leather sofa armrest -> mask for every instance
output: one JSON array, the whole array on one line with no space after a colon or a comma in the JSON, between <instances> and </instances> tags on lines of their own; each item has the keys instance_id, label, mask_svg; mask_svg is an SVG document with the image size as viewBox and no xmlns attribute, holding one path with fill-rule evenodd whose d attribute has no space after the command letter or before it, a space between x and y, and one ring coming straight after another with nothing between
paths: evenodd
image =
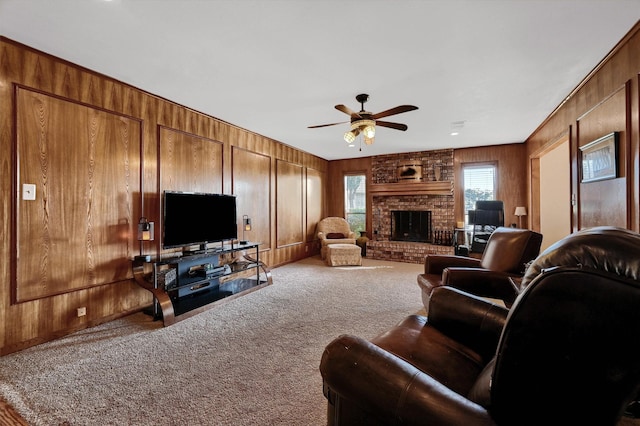
<instances>
[{"instance_id":1,"label":"leather sofa armrest","mask_svg":"<svg viewBox=\"0 0 640 426\"><path fill-rule=\"evenodd\" d=\"M430 299L428 319L428 323L446 335L479 353L487 362L495 355L496 349L509 312L507 308L496 304L474 295L452 287L442 286L434 289Z\"/></svg>"},{"instance_id":2,"label":"leather sofa armrest","mask_svg":"<svg viewBox=\"0 0 640 426\"><path fill-rule=\"evenodd\" d=\"M481 268L449 267L444 270L442 274L442 285L449 285L462 290L467 291L479 296L503 300L507 306L511 306L520 291L509 278L518 276L518 275L505 272L494 271Z\"/></svg>"},{"instance_id":3,"label":"leather sofa armrest","mask_svg":"<svg viewBox=\"0 0 640 426\"><path fill-rule=\"evenodd\" d=\"M335 408L334 417L329 419L330 425L339 425L341 409L353 416L353 410L361 411L360 419L367 418L377 420L376 424L439 425L465 424L482 425L495 425L487 411L481 406L452 391L425 373L398 357L359 337L347 335L342 335L333 341L326 347L321 360L320 369L325 385L325 396Z\"/></svg>"},{"instance_id":4,"label":"leather sofa armrest","mask_svg":"<svg viewBox=\"0 0 640 426\"><path fill-rule=\"evenodd\" d=\"M441 274L446 267L479 267L480 263L480 259L453 255L430 255L425 256L424 268L425 274Z\"/></svg>"}]
</instances>

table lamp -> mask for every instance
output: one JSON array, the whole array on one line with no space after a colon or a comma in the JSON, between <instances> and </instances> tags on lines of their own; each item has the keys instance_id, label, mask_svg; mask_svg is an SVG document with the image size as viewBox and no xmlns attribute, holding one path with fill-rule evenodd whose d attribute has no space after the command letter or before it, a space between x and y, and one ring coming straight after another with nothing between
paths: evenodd
<instances>
[{"instance_id":1,"label":"table lamp","mask_svg":"<svg viewBox=\"0 0 640 426\"><path fill-rule=\"evenodd\" d=\"M515 216L518 216L518 221L519 228L522 228L521 223L521 217L527 215L526 208L527 207L521 206L517 206L514 213Z\"/></svg>"}]
</instances>

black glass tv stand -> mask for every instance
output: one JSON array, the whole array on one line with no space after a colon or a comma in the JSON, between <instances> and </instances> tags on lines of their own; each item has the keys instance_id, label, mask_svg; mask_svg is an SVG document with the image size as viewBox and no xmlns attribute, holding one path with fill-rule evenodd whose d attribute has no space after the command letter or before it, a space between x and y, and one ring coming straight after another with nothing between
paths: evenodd
<instances>
[{"instance_id":1,"label":"black glass tv stand","mask_svg":"<svg viewBox=\"0 0 640 426\"><path fill-rule=\"evenodd\" d=\"M134 278L138 284L152 293L154 297L152 313L156 319L162 319L165 326L169 325L202 312L223 301L229 300L272 284L271 272L267 266L259 260L259 243L249 242L242 244L233 243L210 249L148 262L141 259L134 259L133 264Z\"/></svg>"}]
</instances>

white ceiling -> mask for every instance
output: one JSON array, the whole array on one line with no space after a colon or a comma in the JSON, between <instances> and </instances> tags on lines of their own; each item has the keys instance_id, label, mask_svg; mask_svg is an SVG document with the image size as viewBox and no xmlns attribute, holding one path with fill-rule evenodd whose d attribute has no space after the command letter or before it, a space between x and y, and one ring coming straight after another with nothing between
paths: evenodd
<instances>
[{"instance_id":1,"label":"white ceiling","mask_svg":"<svg viewBox=\"0 0 640 426\"><path fill-rule=\"evenodd\" d=\"M0 0L0 34L207 114L329 160L393 153L523 142L640 19L640 0L228 0ZM371 95L365 109L375 113L403 104L417 105L420 109L383 119L408 124L406 132L379 127L373 146L349 148L342 138L349 124L308 130L308 126L350 120L333 106L341 103L356 111L361 109L354 97L361 92ZM465 122L459 136L449 136L453 122Z\"/></svg>"}]
</instances>

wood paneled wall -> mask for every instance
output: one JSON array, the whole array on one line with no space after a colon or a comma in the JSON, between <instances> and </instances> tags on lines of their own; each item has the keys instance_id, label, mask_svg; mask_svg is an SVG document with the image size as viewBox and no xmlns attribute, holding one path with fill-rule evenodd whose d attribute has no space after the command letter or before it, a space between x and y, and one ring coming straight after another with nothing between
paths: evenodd
<instances>
[{"instance_id":1,"label":"wood paneled wall","mask_svg":"<svg viewBox=\"0 0 640 426\"><path fill-rule=\"evenodd\" d=\"M18 194L15 200L16 266L15 278L11 280L14 302L23 302L52 296L70 291L124 280L132 277L128 260L134 251L129 237L134 231L139 205L133 201L140 193L141 122L128 118L43 94L21 87L16 87L16 144L13 151L17 159L16 179ZM35 199L26 199L19 195L23 185L34 185ZM102 194L112 194L113 199L104 198Z\"/></svg>"},{"instance_id":2,"label":"wood paneled wall","mask_svg":"<svg viewBox=\"0 0 640 426\"><path fill-rule=\"evenodd\" d=\"M474 148L458 149L454 150L454 189L456 222L464 221L464 208L463 177L462 168L465 164L489 162L495 163L498 170L496 199L502 200L504 204L505 224L518 223L517 217L513 215L517 206L525 206L529 212L527 192L526 148L524 144L508 144ZM523 222L523 228L528 219L525 215Z\"/></svg>"},{"instance_id":3,"label":"wood paneled wall","mask_svg":"<svg viewBox=\"0 0 640 426\"><path fill-rule=\"evenodd\" d=\"M243 171L233 174L233 194L243 194L243 196L237 199L238 224L242 227L242 218L245 214L251 221L251 230L244 233L239 229L239 236L244 235L250 241L262 242L260 249L264 252L271 249L272 232L271 219L272 215L271 202L272 187L271 182L271 160L269 156L233 146L233 171Z\"/></svg>"},{"instance_id":4,"label":"wood paneled wall","mask_svg":"<svg viewBox=\"0 0 640 426\"><path fill-rule=\"evenodd\" d=\"M299 165L291 163L287 161L279 160L276 165L277 171L277 209L276 213L277 219L277 224L276 228L277 232L277 247L285 247L290 245L303 243L305 239L305 230L303 221L304 213L304 171Z\"/></svg>"},{"instance_id":5,"label":"wood paneled wall","mask_svg":"<svg viewBox=\"0 0 640 426\"><path fill-rule=\"evenodd\" d=\"M205 193L224 193L223 176L223 143L196 135L187 133L174 129L159 126L159 154L158 163L160 167L160 188L164 190Z\"/></svg>"},{"instance_id":6,"label":"wood paneled wall","mask_svg":"<svg viewBox=\"0 0 640 426\"><path fill-rule=\"evenodd\" d=\"M311 168L307 168L306 193L306 227L306 242L311 243L318 238L316 237L317 231L316 226L319 220L317 219L324 217L325 202L324 177L322 172Z\"/></svg>"},{"instance_id":7,"label":"wood paneled wall","mask_svg":"<svg viewBox=\"0 0 640 426\"><path fill-rule=\"evenodd\" d=\"M0 39L0 177L0 349L2 355L140 310L151 303L150 294L133 282L130 261L139 249L135 228L141 215L156 223L155 241L144 244L144 252L157 256L162 254L161 194L165 190L224 193L237 195L239 224L246 213L253 221L247 239L261 242L261 259L273 267L315 254L314 231L325 210L328 161L196 111L5 38ZM22 200L22 183L36 184L36 201ZM87 316L78 317L75 309L86 306Z\"/></svg>"},{"instance_id":8,"label":"wood paneled wall","mask_svg":"<svg viewBox=\"0 0 640 426\"><path fill-rule=\"evenodd\" d=\"M572 207L571 222L573 231L600 225L614 225L638 231L640 216L639 172L640 94L640 20L608 55L567 98L538 128L526 141L527 153L531 160L529 168L529 192L535 195L540 184L536 161L537 155L568 133L570 142ZM612 132L619 132L618 178L603 181L586 183L580 182L580 147Z\"/></svg>"},{"instance_id":9,"label":"wood paneled wall","mask_svg":"<svg viewBox=\"0 0 640 426\"><path fill-rule=\"evenodd\" d=\"M614 179L579 184L578 189L580 196L580 208L578 212L578 229L587 228L604 224L626 228L630 225L627 213L627 179L628 173L626 165L629 164L626 125L627 118L625 112L628 101L625 86L622 86L609 97L577 120L576 127L577 143L578 149L599 138L612 132L618 132L618 177ZM576 170L579 176L581 171Z\"/></svg>"}]
</instances>

